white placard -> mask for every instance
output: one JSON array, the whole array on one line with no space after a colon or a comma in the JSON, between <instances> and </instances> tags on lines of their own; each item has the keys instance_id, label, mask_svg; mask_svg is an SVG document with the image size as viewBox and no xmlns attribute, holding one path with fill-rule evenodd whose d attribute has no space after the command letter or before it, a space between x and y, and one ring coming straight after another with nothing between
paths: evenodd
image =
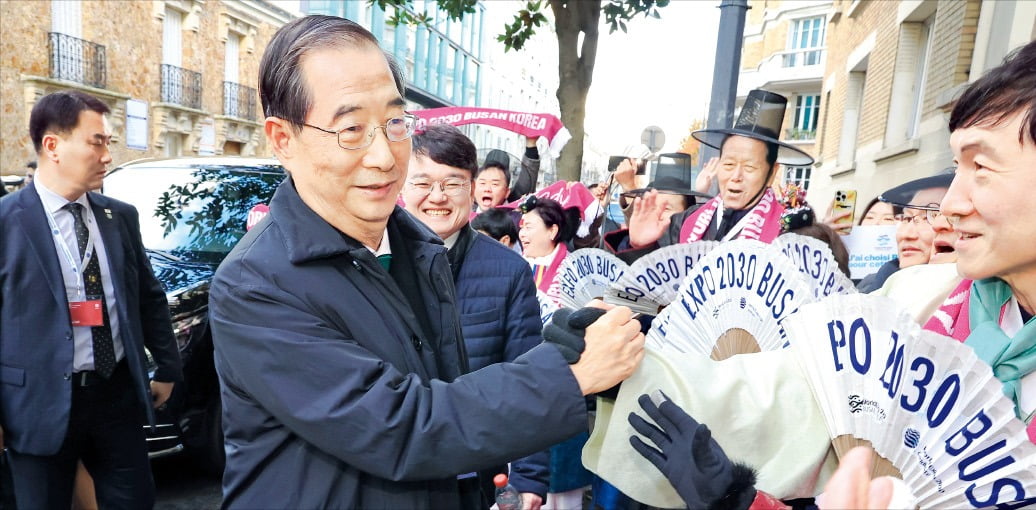
<instances>
[{"instance_id":1,"label":"white placard","mask_svg":"<svg viewBox=\"0 0 1036 510\"><path fill-rule=\"evenodd\" d=\"M128 99L126 105L126 144L127 148L137 150L146 151L148 146L148 105L146 101L134 99Z\"/></svg>"},{"instance_id":2,"label":"white placard","mask_svg":"<svg viewBox=\"0 0 1036 510\"><path fill-rule=\"evenodd\" d=\"M849 253L850 277L856 281L876 272L885 263L897 256L896 226L854 226L850 234L842 237L844 243Z\"/></svg>"}]
</instances>

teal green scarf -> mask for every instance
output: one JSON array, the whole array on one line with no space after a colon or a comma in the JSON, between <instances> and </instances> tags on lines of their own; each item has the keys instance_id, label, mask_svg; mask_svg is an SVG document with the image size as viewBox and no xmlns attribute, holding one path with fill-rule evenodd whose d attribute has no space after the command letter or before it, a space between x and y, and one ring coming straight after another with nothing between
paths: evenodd
<instances>
[{"instance_id":1,"label":"teal green scarf","mask_svg":"<svg viewBox=\"0 0 1036 510\"><path fill-rule=\"evenodd\" d=\"M1002 307L1010 300L1012 293L1007 283L997 277L973 281L969 306L970 333L965 341L983 361L990 365L996 378L1002 382L1004 394L1013 400L1017 416L1024 420L1019 404L1022 377L1036 370L1036 320L1029 320L1013 338L1009 338L1000 327L999 320Z\"/></svg>"}]
</instances>

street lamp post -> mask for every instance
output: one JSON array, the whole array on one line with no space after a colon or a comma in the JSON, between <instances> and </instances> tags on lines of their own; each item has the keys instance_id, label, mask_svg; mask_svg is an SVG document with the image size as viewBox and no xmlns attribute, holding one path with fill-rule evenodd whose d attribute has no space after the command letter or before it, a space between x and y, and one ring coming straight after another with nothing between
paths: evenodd
<instances>
[{"instance_id":1,"label":"street lamp post","mask_svg":"<svg viewBox=\"0 0 1036 510\"><path fill-rule=\"evenodd\" d=\"M731 128L736 97L746 13L748 8L748 0L721 0L719 8L721 12L719 25L711 95L707 125L708 129ZM718 150L702 144L700 161L702 165L711 158L718 155ZM715 180L711 190L715 194L718 188Z\"/></svg>"}]
</instances>

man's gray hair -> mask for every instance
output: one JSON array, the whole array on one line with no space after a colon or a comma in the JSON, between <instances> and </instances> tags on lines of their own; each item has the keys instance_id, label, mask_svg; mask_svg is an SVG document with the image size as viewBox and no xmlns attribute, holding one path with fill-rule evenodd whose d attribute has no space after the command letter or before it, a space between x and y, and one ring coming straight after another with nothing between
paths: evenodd
<instances>
[{"instance_id":1,"label":"man's gray hair","mask_svg":"<svg viewBox=\"0 0 1036 510\"><path fill-rule=\"evenodd\" d=\"M269 43L260 62L259 75L259 94L265 116L273 116L288 120L299 130L311 108L313 99L303 77L301 63L304 56L312 50L327 48L356 47L367 45L378 48L378 41L370 32L355 22L339 17L319 15L312 15L294 20L280 28ZM392 55L383 51L401 98L405 93L405 84L402 69ZM349 66L350 62L342 62L342 66Z\"/></svg>"}]
</instances>

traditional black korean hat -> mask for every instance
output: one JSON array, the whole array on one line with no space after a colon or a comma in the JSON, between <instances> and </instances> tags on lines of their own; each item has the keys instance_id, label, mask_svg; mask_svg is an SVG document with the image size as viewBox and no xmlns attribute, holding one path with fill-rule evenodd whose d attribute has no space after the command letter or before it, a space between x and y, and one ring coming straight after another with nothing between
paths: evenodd
<instances>
[{"instance_id":1,"label":"traditional black korean hat","mask_svg":"<svg viewBox=\"0 0 1036 510\"><path fill-rule=\"evenodd\" d=\"M755 139L778 146L777 163L792 166L811 166L814 162L813 157L793 146L780 141L779 136L787 105L787 98L781 95L760 89L751 90L732 129L711 129L699 130L692 133L693 137L704 144L720 150L723 143L731 134Z\"/></svg>"}]
</instances>

